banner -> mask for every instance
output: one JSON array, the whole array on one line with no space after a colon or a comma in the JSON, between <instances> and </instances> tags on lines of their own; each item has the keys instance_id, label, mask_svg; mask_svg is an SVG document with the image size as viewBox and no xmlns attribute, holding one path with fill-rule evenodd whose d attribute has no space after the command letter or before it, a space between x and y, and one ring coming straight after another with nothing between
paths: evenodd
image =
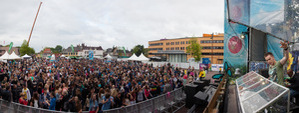
<instances>
[{"instance_id":1,"label":"banner","mask_svg":"<svg viewBox=\"0 0 299 113\"><path fill-rule=\"evenodd\" d=\"M205 64L209 64L210 62L209 58L202 58L202 63Z\"/></svg>"},{"instance_id":2,"label":"banner","mask_svg":"<svg viewBox=\"0 0 299 113\"><path fill-rule=\"evenodd\" d=\"M9 48L8 53L10 53L11 49L13 46L13 42L11 42Z\"/></svg>"},{"instance_id":3,"label":"banner","mask_svg":"<svg viewBox=\"0 0 299 113\"><path fill-rule=\"evenodd\" d=\"M91 49L89 52L89 56L88 54L89 58L89 60L93 60L94 58L94 53Z\"/></svg>"},{"instance_id":4,"label":"banner","mask_svg":"<svg viewBox=\"0 0 299 113\"><path fill-rule=\"evenodd\" d=\"M224 62L226 62L231 66L234 68L247 67L248 53L248 35L245 35L245 38L240 38L240 37L243 32L247 32L247 27L239 24L233 23L228 22L228 17L229 16L225 15L224 28ZM244 23L249 23L249 10L248 1L246 0L229 0L230 10L230 18L235 21L240 21ZM227 14L227 4L225 4L225 14Z\"/></svg>"}]
</instances>

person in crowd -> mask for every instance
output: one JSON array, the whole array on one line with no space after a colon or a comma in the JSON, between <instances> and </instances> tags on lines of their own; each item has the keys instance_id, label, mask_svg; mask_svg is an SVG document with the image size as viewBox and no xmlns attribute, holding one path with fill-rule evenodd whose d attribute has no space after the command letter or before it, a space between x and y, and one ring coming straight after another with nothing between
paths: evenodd
<instances>
[{"instance_id":1,"label":"person in crowd","mask_svg":"<svg viewBox=\"0 0 299 113\"><path fill-rule=\"evenodd\" d=\"M152 65L134 61L118 61L114 60L110 61L99 59L94 59L93 61L84 59L78 59L76 60L72 59L58 58L54 63L49 60L40 58L34 58L26 60L16 61L18 63L1 63L0 68L3 73L11 72L11 80L9 80L8 76L1 81L2 90L6 90L6 84L13 84L11 92L13 97L12 100L23 104L27 102L32 106L47 109L54 108L58 111L75 112L92 109L90 104L93 99L92 95L96 94L96 98L100 111L124 106L133 105L137 102L140 102L153 97L172 90L175 88L180 87L179 84L180 80L184 74L184 70L180 68L175 68L169 64L158 67L154 67ZM186 76L188 77L187 73L197 76L194 70L191 66L190 69L186 70ZM56 106L52 108L51 103L54 98L56 99ZM53 98L49 92L54 93ZM35 91L39 95L36 97ZM19 95L22 92L24 96ZM39 102L36 101L38 97ZM31 93L33 96L31 99ZM75 103L75 97L77 98Z\"/></svg>"},{"instance_id":2,"label":"person in crowd","mask_svg":"<svg viewBox=\"0 0 299 113\"><path fill-rule=\"evenodd\" d=\"M41 102L39 102L41 107L45 109L49 109L49 105L48 105L50 98L50 96L47 90L45 88L44 91L40 96L39 101Z\"/></svg>"},{"instance_id":3,"label":"person in crowd","mask_svg":"<svg viewBox=\"0 0 299 113\"><path fill-rule=\"evenodd\" d=\"M221 74L222 69L223 68L219 67L219 74Z\"/></svg>"},{"instance_id":4,"label":"person in crowd","mask_svg":"<svg viewBox=\"0 0 299 113\"><path fill-rule=\"evenodd\" d=\"M52 92L50 94L50 104L48 101L47 103L49 106L50 111L51 110L55 110L56 104L56 99L55 94L56 93Z\"/></svg>"},{"instance_id":5,"label":"person in crowd","mask_svg":"<svg viewBox=\"0 0 299 113\"><path fill-rule=\"evenodd\" d=\"M7 101L10 102L12 101L12 97L10 85L6 84L5 90L2 91L2 99Z\"/></svg>"},{"instance_id":6,"label":"person in crowd","mask_svg":"<svg viewBox=\"0 0 299 113\"><path fill-rule=\"evenodd\" d=\"M106 93L104 97L103 95L103 100L102 101L103 105L102 106L102 110L107 110L111 108L112 105L113 107L114 102L114 98L112 97L110 93Z\"/></svg>"},{"instance_id":7,"label":"person in crowd","mask_svg":"<svg viewBox=\"0 0 299 113\"><path fill-rule=\"evenodd\" d=\"M144 96L146 100L147 100L153 97L151 93L150 87L148 85L144 86L143 90L144 89L143 93L144 91ZM152 92L154 93L157 89L153 89L155 88L157 88L153 86L153 88Z\"/></svg>"},{"instance_id":8,"label":"person in crowd","mask_svg":"<svg viewBox=\"0 0 299 113\"><path fill-rule=\"evenodd\" d=\"M34 91L33 96L30 101L30 106L37 108L38 108L40 104L39 103L39 99L38 94L39 93L35 92Z\"/></svg>"},{"instance_id":9,"label":"person in crowd","mask_svg":"<svg viewBox=\"0 0 299 113\"><path fill-rule=\"evenodd\" d=\"M75 104L75 108L76 112L81 113L82 113L82 105L78 97L79 96L75 96L74 100Z\"/></svg>"},{"instance_id":10,"label":"person in crowd","mask_svg":"<svg viewBox=\"0 0 299 113\"><path fill-rule=\"evenodd\" d=\"M21 93L20 96L21 96L18 101L19 101L19 103L23 105L27 105L28 103L26 99L25 98L25 93Z\"/></svg>"},{"instance_id":11,"label":"person in crowd","mask_svg":"<svg viewBox=\"0 0 299 113\"><path fill-rule=\"evenodd\" d=\"M31 98L30 90L27 88L26 84L21 85L23 86L22 92L25 94L25 98L23 99L26 99L28 102Z\"/></svg>"},{"instance_id":12,"label":"person in crowd","mask_svg":"<svg viewBox=\"0 0 299 113\"><path fill-rule=\"evenodd\" d=\"M99 104L97 100L97 95L95 94L93 94L91 100L90 98L89 109L89 113L98 113L99 109Z\"/></svg>"},{"instance_id":13,"label":"person in crowd","mask_svg":"<svg viewBox=\"0 0 299 113\"><path fill-rule=\"evenodd\" d=\"M204 79L206 75L206 72L202 69L201 68L199 75L200 80Z\"/></svg>"},{"instance_id":14,"label":"person in crowd","mask_svg":"<svg viewBox=\"0 0 299 113\"><path fill-rule=\"evenodd\" d=\"M286 80L291 84L286 85L289 89L290 87L290 96L291 98L298 97L299 95L299 73L294 73L292 69L291 69L287 71L287 73L289 76L291 78Z\"/></svg>"},{"instance_id":15,"label":"person in crowd","mask_svg":"<svg viewBox=\"0 0 299 113\"><path fill-rule=\"evenodd\" d=\"M22 92L19 92L17 85L18 84L13 84L12 90L13 102L18 102L18 100L20 97L20 95L18 95Z\"/></svg>"}]
</instances>

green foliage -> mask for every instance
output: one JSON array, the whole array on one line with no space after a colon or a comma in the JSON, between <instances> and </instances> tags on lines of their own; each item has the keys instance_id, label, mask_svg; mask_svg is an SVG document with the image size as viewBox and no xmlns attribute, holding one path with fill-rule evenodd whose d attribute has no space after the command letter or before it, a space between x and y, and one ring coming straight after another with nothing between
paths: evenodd
<instances>
[{"instance_id":1,"label":"green foliage","mask_svg":"<svg viewBox=\"0 0 299 113\"><path fill-rule=\"evenodd\" d=\"M55 50L57 53L61 53L63 48L61 45L57 45L55 48Z\"/></svg>"},{"instance_id":2,"label":"green foliage","mask_svg":"<svg viewBox=\"0 0 299 113\"><path fill-rule=\"evenodd\" d=\"M189 40L190 44L191 45L187 46L187 53L190 53L193 58L194 56L195 61L197 62L201 60L201 47L197 41L197 39L195 38L193 38Z\"/></svg>"},{"instance_id":3,"label":"green foliage","mask_svg":"<svg viewBox=\"0 0 299 113\"><path fill-rule=\"evenodd\" d=\"M28 41L24 40L20 48L19 53L20 51L20 56L22 56L26 54L30 55L35 54L35 50L33 48L29 47L28 48L27 42Z\"/></svg>"},{"instance_id":4,"label":"green foliage","mask_svg":"<svg viewBox=\"0 0 299 113\"><path fill-rule=\"evenodd\" d=\"M51 49L52 53L61 53L63 48L61 45L57 45L55 48L51 47L44 47L47 48Z\"/></svg>"},{"instance_id":5,"label":"green foliage","mask_svg":"<svg viewBox=\"0 0 299 113\"><path fill-rule=\"evenodd\" d=\"M143 53L146 57L148 54L149 49L144 48L144 46L142 45L137 45L131 50L133 54L134 52L136 56L142 55L140 54Z\"/></svg>"}]
</instances>

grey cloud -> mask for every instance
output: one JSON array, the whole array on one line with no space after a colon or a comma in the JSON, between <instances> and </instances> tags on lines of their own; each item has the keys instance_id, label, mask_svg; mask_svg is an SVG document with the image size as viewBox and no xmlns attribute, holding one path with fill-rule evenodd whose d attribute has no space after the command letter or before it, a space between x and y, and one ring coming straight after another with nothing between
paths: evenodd
<instances>
[{"instance_id":1,"label":"grey cloud","mask_svg":"<svg viewBox=\"0 0 299 113\"><path fill-rule=\"evenodd\" d=\"M152 40L156 40L164 38L176 38L190 36L200 36L204 33L223 32L224 12L224 0L189 0L185 1L179 0L43 0L43 4L40 11L32 37L30 44L36 51L40 51L43 47L48 46L53 47L59 44L65 47L82 43L86 43L88 45L101 46L105 49L114 46L124 46L130 49L139 44L147 45L148 41ZM6 40L6 42L13 41L16 46L20 45L24 39L28 39L30 31L39 3L39 1L34 0L2 0L0 3L0 41Z\"/></svg>"}]
</instances>

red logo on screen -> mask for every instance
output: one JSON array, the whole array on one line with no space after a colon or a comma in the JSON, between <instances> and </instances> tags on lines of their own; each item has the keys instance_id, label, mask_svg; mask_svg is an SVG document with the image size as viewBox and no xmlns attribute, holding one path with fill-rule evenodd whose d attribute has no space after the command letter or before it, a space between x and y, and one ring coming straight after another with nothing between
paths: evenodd
<instances>
[{"instance_id":1,"label":"red logo on screen","mask_svg":"<svg viewBox=\"0 0 299 113\"><path fill-rule=\"evenodd\" d=\"M242 40L237 37L238 36L234 36L230 38L228 44L229 51L234 54L238 53L238 51L239 53L242 48Z\"/></svg>"}]
</instances>

